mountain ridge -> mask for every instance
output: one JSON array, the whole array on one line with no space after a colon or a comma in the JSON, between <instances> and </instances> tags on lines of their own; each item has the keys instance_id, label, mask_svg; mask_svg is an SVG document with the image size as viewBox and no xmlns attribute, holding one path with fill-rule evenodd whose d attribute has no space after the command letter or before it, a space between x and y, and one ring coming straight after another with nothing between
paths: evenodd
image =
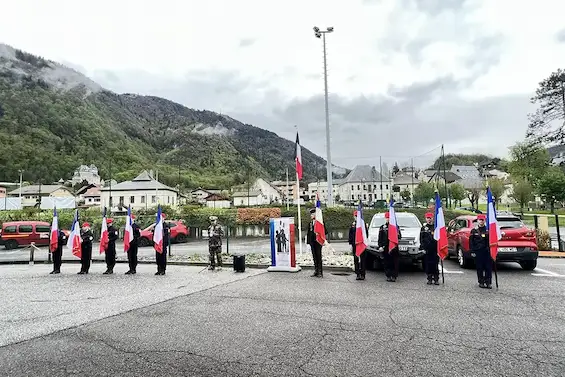
<instances>
[{"instance_id":1,"label":"mountain ridge","mask_svg":"<svg viewBox=\"0 0 565 377\"><path fill-rule=\"evenodd\" d=\"M195 110L161 97L139 95L130 93L118 94L104 88L83 74L61 64L25 52L0 43L0 143L9 149L0 155L0 165L7 167L0 172L0 180L16 180L19 168L25 171L26 179L33 181L43 180L47 182L70 177L76 167L82 164L96 164L106 178L122 180L134 178L142 169L159 169L160 176L166 184L187 187L214 186L227 188L232 185L242 183L256 176L272 179L284 179L287 167L291 173L294 168L294 142L280 137L273 132L241 122L228 116L205 110ZM302 146L302 154L305 180L316 179L315 166L326 166L325 160Z\"/></svg>"}]
</instances>

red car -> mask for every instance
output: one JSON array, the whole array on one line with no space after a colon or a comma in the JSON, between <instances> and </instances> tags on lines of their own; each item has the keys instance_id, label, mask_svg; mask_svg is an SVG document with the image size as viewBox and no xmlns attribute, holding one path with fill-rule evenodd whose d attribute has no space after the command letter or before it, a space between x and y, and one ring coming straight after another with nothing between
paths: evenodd
<instances>
[{"instance_id":1,"label":"red car","mask_svg":"<svg viewBox=\"0 0 565 377\"><path fill-rule=\"evenodd\" d=\"M170 234L172 243L180 243L187 242L189 233L189 230L186 226L182 220L175 220L171 221L164 221L170 228ZM153 229L156 223L154 223L149 226L141 231L141 237L139 242L139 246L143 247L153 245Z\"/></svg>"},{"instance_id":2,"label":"red car","mask_svg":"<svg viewBox=\"0 0 565 377\"><path fill-rule=\"evenodd\" d=\"M51 224L46 222L36 221L14 221L12 222L4 222L0 231L0 244L4 245L6 249L15 249L22 246L28 246L34 243L38 246L42 246L49 245L50 240ZM70 232L67 230L61 230L68 236Z\"/></svg>"},{"instance_id":3,"label":"red car","mask_svg":"<svg viewBox=\"0 0 565 377\"><path fill-rule=\"evenodd\" d=\"M538 250L535 230L529 228L523 223L519 217L511 215L497 215L497 220L501 229L502 237L498 244L499 248L498 251L497 262L517 262L524 270L533 270L537 267ZM458 260L460 267L465 268L471 267L475 254L470 252L469 247L469 239L471 230L476 226L477 217L472 215L460 216L449 222L447 229L448 233L448 244L449 256L456 256Z\"/></svg>"}]
</instances>

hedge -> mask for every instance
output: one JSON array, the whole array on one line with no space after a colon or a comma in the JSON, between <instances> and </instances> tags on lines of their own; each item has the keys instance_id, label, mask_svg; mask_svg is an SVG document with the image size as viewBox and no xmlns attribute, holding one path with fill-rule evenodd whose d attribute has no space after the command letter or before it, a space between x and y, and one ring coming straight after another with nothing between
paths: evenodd
<instances>
[{"instance_id":1,"label":"hedge","mask_svg":"<svg viewBox=\"0 0 565 377\"><path fill-rule=\"evenodd\" d=\"M298 223L296 206L287 211L286 207L256 208L239 208L219 209L185 206L178 210L171 208L164 208L162 212L167 214L167 219L182 219L190 227L204 228L209 226L209 216L217 216L220 224L232 226L240 225L266 225L271 217L294 217L296 225ZM324 221L328 229L348 229L353 221L353 210L344 208L325 208L323 211ZM0 223L8 221L34 220L52 222L52 211L38 211L34 209L26 209L14 211L0 211ZM102 217L99 209L80 209L79 213L80 223L86 221L90 223L95 233L99 233ZM74 210L58 210L60 228L70 229L74 216ZM155 221L155 215L154 211L136 211L138 225L142 227L148 226ZM302 207L301 212L302 227L306 230L310 217L308 208ZM384 212L384 210L366 209L363 213L365 222L369 223L375 213ZM414 214L422 220L427 209L399 209L398 212L406 211ZM444 214L447 222L459 215L464 213L445 209ZM115 225L120 228L125 226L125 216L120 216L113 216Z\"/></svg>"}]
</instances>

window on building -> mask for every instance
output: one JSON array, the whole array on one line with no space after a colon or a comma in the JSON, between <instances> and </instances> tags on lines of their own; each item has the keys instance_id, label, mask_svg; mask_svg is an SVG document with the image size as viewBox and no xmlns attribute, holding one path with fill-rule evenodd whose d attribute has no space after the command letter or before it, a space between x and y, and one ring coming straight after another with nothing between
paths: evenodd
<instances>
[{"instance_id":1,"label":"window on building","mask_svg":"<svg viewBox=\"0 0 565 377\"><path fill-rule=\"evenodd\" d=\"M122 206L124 206L124 198L125 197L121 196L119 198L119 204Z\"/></svg>"},{"instance_id":2,"label":"window on building","mask_svg":"<svg viewBox=\"0 0 565 377\"><path fill-rule=\"evenodd\" d=\"M389 185L387 183L386 188L387 191L389 189Z\"/></svg>"},{"instance_id":3,"label":"window on building","mask_svg":"<svg viewBox=\"0 0 565 377\"><path fill-rule=\"evenodd\" d=\"M355 200L355 197L352 193L351 198L353 200Z\"/></svg>"},{"instance_id":4,"label":"window on building","mask_svg":"<svg viewBox=\"0 0 565 377\"><path fill-rule=\"evenodd\" d=\"M96 198L94 198L94 202L99 202L102 200L98 197Z\"/></svg>"},{"instance_id":5,"label":"window on building","mask_svg":"<svg viewBox=\"0 0 565 377\"><path fill-rule=\"evenodd\" d=\"M372 201L372 194L369 194L369 201Z\"/></svg>"},{"instance_id":6,"label":"window on building","mask_svg":"<svg viewBox=\"0 0 565 377\"><path fill-rule=\"evenodd\" d=\"M383 185L381 183L380 188L381 191L383 189Z\"/></svg>"},{"instance_id":7,"label":"window on building","mask_svg":"<svg viewBox=\"0 0 565 377\"><path fill-rule=\"evenodd\" d=\"M367 187L364 183L363 187L363 191L364 190L368 189L365 187Z\"/></svg>"},{"instance_id":8,"label":"window on building","mask_svg":"<svg viewBox=\"0 0 565 377\"><path fill-rule=\"evenodd\" d=\"M351 188L351 190L354 190L354 185L352 185Z\"/></svg>"},{"instance_id":9,"label":"window on building","mask_svg":"<svg viewBox=\"0 0 565 377\"><path fill-rule=\"evenodd\" d=\"M170 196L167 196L167 203L170 204Z\"/></svg>"},{"instance_id":10,"label":"window on building","mask_svg":"<svg viewBox=\"0 0 565 377\"><path fill-rule=\"evenodd\" d=\"M151 198L151 202L154 203L156 203L156 196L152 196Z\"/></svg>"},{"instance_id":11,"label":"window on building","mask_svg":"<svg viewBox=\"0 0 565 377\"><path fill-rule=\"evenodd\" d=\"M22 233L32 233L33 229L33 226L31 225L20 225L19 228L19 232Z\"/></svg>"},{"instance_id":12,"label":"window on building","mask_svg":"<svg viewBox=\"0 0 565 377\"><path fill-rule=\"evenodd\" d=\"M367 200L367 194L364 194L363 197L364 200Z\"/></svg>"},{"instance_id":13,"label":"window on building","mask_svg":"<svg viewBox=\"0 0 565 377\"><path fill-rule=\"evenodd\" d=\"M135 197L134 196L130 196L130 204L134 204L135 202Z\"/></svg>"},{"instance_id":14,"label":"window on building","mask_svg":"<svg viewBox=\"0 0 565 377\"><path fill-rule=\"evenodd\" d=\"M367 187L368 191L371 191L371 184L368 184Z\"/></svg>"},{"instance_id":15,"label":"window on building","mask_svg":"<svg viewBox=\"0 0 565 377\"><path fill-rule=\"evenodd\" d=\"M360 185L357 185L357 190L360 190Z\"/></svg>"},{"instance_id":16,"label":"window on building","mask_svg":"<svg viewBox=\"0 0 565 377\"><path fill-rule=\"evenodd\" d=\"M141 196L141 204L144 204L145 202L146 197L145 196Z\"/></svg>"}]
</instances>

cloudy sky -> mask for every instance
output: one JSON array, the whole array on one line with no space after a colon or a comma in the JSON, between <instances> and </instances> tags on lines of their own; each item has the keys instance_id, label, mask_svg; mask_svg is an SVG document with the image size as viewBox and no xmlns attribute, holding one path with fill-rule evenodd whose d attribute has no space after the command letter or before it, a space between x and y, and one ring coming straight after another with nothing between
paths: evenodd
<instances>
[{"instance_id":1,"label":"cloudy sky","mask_svg":"<svg viewBox=\"0 0 565 377\"><path fill-rule=\"evenodd\" d=\"M482 152L504 156L508 146L524 137L528 112L532 110L529 99L540 81L565 63L565 2L561 0L518 1L502 0L292 0L281 1L249 0L186 0L134 1L19 0L3 2L0 29L0 42L70 65L111 90L162 96L193 108L215 110L294 140L294 124L299 126L302 144L321 156L326 156L323 86L322 41L314 37L312 27L334 26L335 32L327 36L332 161L337 165L352 167L356 164L378 165L379 155L387 162L414 160L415 164L427 164L437 156L443 143L447 153Z\"/></svg>"}]
</instances>

